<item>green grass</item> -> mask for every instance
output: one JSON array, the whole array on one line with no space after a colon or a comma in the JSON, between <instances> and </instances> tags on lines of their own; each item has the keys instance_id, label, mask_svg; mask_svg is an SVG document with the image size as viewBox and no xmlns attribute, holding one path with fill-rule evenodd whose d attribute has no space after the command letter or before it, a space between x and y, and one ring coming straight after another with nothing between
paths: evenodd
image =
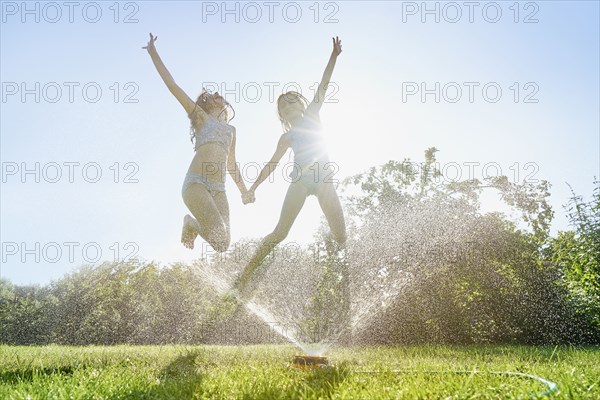
<instances>
[{"instance_id":1,"label":"green grass","mask_svg":"<svg viewBox=\"0 0 600 400\"><path fill-rule=\"evenodd\" d=\"M297 350L291 346L158 346L70 347L64 346L24 347L0 346L0 399L143 399L242 398L247 399L290 398L379 399L489 399L528 398L547 389L537 381L521 377L489 373L499 371L517 371L542 377L558 384L560 391L551 398L600 399L600 348L501 346L430 346L339 348L329 354L333 368L306 371L290 368L289 363ZM450 371L477 371L456 373Z\"/></svg>"}]
</instances>

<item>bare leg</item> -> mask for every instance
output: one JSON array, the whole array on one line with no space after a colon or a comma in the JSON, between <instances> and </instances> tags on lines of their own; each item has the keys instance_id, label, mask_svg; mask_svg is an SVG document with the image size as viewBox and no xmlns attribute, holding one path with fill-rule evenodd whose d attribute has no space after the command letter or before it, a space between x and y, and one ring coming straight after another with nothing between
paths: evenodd
<instances>
[{"instance_id":1,"label":"bare leg","mask_svg":"<svg viewBox=\"0 0 600 400\"><path fill-rule=\"evenodd\" d=\"M229 206L227 197L226 192L217 192L213 197L216 206L223 221L224 226L225 230L223 238L223 246L225 249L224 251L228 249L230 244L230 225Z\"/></svg>"},{"instance_id":2,"label":"bare leg","mask_svg":"<svg viewBox=\"0 0 600 400\"><path fill-rule=\"evenodd\" d=\"M334 238L341 246L346 242L346 232L345 221L341 204L333 184L329 183L322 183L317 194L317 195L320 206L327 220Z\"/></svg>"},{"instance_id":3,"label":"bare leg","mask_svg":"<svg viewBox=\"0 0 600 400\"><path fill-rule=\"evenodd\" d=\"M344 248L347 237L343 212L340 201L332 183L323 183L319 188L317 195L321 208L324 213L330 227L334 241L330 239L326 240L326 244L328 261L326 265L325 279L328 274L331 280L323 283L330 285L328 295L323 300L333 306L334 311L330 316L336 321L337 327L337 334L342 336L344 340L351 341L350 306L350 285L349 269Z\"/></svg>"},{"instance_id":4,"label":"bare leg","mask_svg":"<svg viewBox=\"0 0 600 400\"><path fill-rule=\"evenodd\" d=\"M185 192L183 198L186 205L196 219L195 223L191 217L184 219L184 226L182 234L182 241L186 247L193 248L194 231L210 244L216 251L222 252L228 249L229 243L229 230L224 219L221 215L219 208L207 188L200 184L191 184Z\"/></svg>"},{"instance_id":5,"label":"bare leg","mask_svg":"<svg viewBox=\"0 0 600 400\"><path fill-rule=\"evenodd\" d=\"M272 251L275 246L286 238L288 233L296 218L303 206L308 194L307 190L303 184L299 182L294 182L289 187L281 211L279 220L274 230L264 238L259 247L248 264L245 268L237 283L238 291L242 292L252 274L268 254Z\"/></svg>"},{"instance_id":6,"label":"bare leg","mask_svg":"<svg viewBox=\"0 0 600 400\"><path fill-rule=\"evenodd\" d=\"M199 233L200 229L200 225L196 219L187 214L184 218L182 232L181 241L184 245L186 247L190 249L194 249L194 242Z\"/></svg>"}]
</instances>

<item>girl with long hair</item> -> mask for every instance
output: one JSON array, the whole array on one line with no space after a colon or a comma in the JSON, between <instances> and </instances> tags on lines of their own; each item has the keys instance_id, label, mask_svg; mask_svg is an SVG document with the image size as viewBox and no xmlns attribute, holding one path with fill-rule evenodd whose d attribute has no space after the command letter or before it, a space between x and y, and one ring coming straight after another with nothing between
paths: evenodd
<instances>
[{"instance_id":1,"label":"girl with long hair","mask_svg":"<svg viewBox=\"0 0 600 400\"><path fill-rule=\"evenodd\" d=\"M253 194L248 192L236 163L235 151L236 129L228 123L231 121L229 109L233 110L218 92L212 93L203 90L195 102L177 85L158 54L155 45L156 38L150 32L150 41L143 49L147 50L159 74L169 90L182 105L191 121L191 139L194 144L195 153L187 172L181 192L185 204L193 216L185 215L183 223L181 242L188 248L193 249L195 239L199 235L211 245L218 252L226 252L230 243L229 205L225 191L225 176L228 171L241 193L244 204L253 201Z\"/></svg>"},{"instance_id":2,"label":"girl with long hair","mask_svg":"<svg viewBox=\"0 0 600 400\"><path fill-rule=\"evenodd\" d=\"M278 243L284 240L308 197L312 195L316 196L329 225L333 237L340 246L346 242L345 220L339 198L332 178L335 168L330 162L324 145L319 115L337 58L342 51L340 39L336 36L333 40L333 50L314 98L310 104L302 95L296 92L287 92L279 97L277 103L279 116L284 131L279 140L273 155L249 190L250 196L254 198L254 192L265 179L274 171L276 166L290 146L294 154L294 170L290 176L291 180L281 211L279 220L274 230L263 239L255 253L234 285L230 293L235 296L244 295L245 289L251 275Z\"/></svg>"}]
</instances>

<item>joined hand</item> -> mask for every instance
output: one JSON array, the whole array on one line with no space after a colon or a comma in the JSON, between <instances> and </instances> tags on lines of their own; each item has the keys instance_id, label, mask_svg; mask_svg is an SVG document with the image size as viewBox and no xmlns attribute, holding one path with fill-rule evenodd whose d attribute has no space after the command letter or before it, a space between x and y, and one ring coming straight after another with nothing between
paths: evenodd
<instances>
[{"instance_id":1,"label":"joined hand","mask_svg":"<svg viewBox=\"0 0 600 400\"><path fill-rule=\"evenodd\" d=\"M247 204L252 203L255 201L255 195L253 190L249 190L242 194L242 200L243 204Z\"/></svg>"}]
</instances>

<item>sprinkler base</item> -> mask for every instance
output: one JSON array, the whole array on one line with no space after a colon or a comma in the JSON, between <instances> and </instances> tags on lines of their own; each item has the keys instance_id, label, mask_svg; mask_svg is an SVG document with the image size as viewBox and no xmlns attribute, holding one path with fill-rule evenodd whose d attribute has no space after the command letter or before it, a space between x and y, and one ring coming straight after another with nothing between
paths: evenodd
<instances>
[{"instance_id":1,"label":"sprinkler base","mask_svg":"<svg viewBox=\"0 0 600 400\"><path fill-rule=\"evenodd\" d=\"M304 369L312 369L330 367L329 362L327 357L319 356L295 355L291 366L295 368Z\"/></svg>"}]
</instances>

